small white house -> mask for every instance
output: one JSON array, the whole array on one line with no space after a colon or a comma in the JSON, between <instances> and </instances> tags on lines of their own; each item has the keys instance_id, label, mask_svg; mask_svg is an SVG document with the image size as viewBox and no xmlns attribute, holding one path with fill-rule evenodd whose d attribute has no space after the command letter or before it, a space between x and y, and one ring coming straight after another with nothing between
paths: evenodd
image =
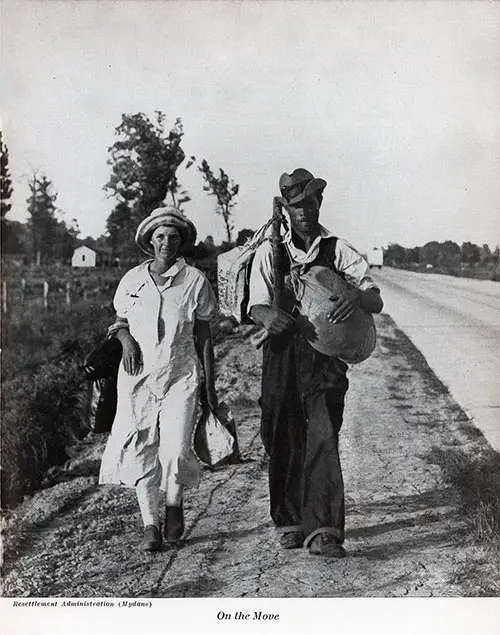
<instances>
[{"instance_id":1,"label":"small white house","mask_svg":"<svg viewBox=\"0 0 500 635\"><path fill-rule=\"evenodd\" d=\"M97 252L86 245L83 245L76 248L72 257L72 263L71 263L73 267L95 267L97 263Z\"/></svg>"}]
</instances>

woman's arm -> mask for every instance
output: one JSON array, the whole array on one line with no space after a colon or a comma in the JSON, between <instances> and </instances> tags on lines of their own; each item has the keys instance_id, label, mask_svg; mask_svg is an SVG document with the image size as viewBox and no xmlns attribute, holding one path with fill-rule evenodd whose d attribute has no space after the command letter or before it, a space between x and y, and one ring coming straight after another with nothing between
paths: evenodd
<instances>
[{"instance_id":1,"label":"woman's arm","mask_svg":"<svg viewBox=\"0 0 500 635\"><path fill-rule=\"evenodd\" d=\"M195 319L194 329L195 345L198 355L203 367L205 378L205 385L207 402L212 412L216 412L218 405L218 401L215 389L215 375L214 352L213 344L210 321Z\"/></svg>"},{"instance_id":2,"label":"woman's arm","mask_svg":"<svg viewBox=\"0 0 500 635\"><path fill-rule=\"evenodd\" d=\"M122 359L124 366L125 372L130 375L138 375L142 369L142 360L141 351L138 343L129 332L128 325L126 319L119 318L119 323L115 322L116 328L110 327L111 334L119 340L122 345Z\"/></svg>"}]
</instances>

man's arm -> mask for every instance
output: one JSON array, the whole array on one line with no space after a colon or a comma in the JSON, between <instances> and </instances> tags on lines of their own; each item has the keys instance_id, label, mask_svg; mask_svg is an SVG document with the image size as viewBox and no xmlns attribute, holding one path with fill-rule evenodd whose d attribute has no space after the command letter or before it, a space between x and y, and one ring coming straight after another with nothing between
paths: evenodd
<instances>
[{"instance_id":1,"label":"man's arm","mask_svg":"<svg viewBox=\"0 0 500 635\"><path fill-rule=\"evenodd\" d=\"M295 321L293 317L284 311L273 308L273 284L272 261L272 250L270 242L266 241L257 249L251 268L249 290L250 294L249 303L249 314L251 318L255 323L264 327L271 335L277 335L293 325Z\"/></svg>"},{"instance_id":2,"label":"man's arm","mask_svg":"<svg viewBox=\"0 0 500 635\"><path fill-rule=\"evenodd\" d=\"M341 322L349 318L358 306L370 313L380 313L383 307L383 302L378 288L374 287L362 290L354 287L349 287L337 295L330 298L334 303L334 307L328 316L328 320L333 323Z\"/></svg>"},{"instance_id":3,"label":"man's arm","mask_svg":"<svg viewBox=\"0 0 500 635\"><path fill-rule=\"evenodd\" d=\"M370 313L380 313L383 307L383 302L378 288L371 277L369 266L365 258L349 243L343 239L339 239L337 245L336 260L339 272L343 274L349 285L344 291L331 298L334 305L328 317L329 321L333 323L344 321L359 307Z\"/></svg>"},{"instance_id":4,"label":"man's arm","mask_svg":"<svg viewBox=\"0 0 500 635\"><path fill-rule=\"evenodd\" d=\"M359 290L360 296L360 306L366 311L370 313L381 313L383 306L383 301L381 296L380 291L377 287L374 287L363 290Z\"/></svg>"}]
</instances>

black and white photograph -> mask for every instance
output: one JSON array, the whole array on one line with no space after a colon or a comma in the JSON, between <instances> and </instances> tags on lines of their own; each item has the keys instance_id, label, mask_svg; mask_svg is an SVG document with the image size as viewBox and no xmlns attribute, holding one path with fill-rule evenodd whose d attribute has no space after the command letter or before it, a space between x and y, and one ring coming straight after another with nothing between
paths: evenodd
<instances>
[{"instance_id":1,"label":"black and white photograph","mask_svg":"<svg viewBox=\"0 0 500 635\"><path fill-rule=\"evenodd\" d=\"M244 0L3 0L0 9L1 153L1 612L7 635L142 631L272 634L340 630L388 635L494 633L500 628L500 5L499 1Z\"/></svg>"}]
</instances>

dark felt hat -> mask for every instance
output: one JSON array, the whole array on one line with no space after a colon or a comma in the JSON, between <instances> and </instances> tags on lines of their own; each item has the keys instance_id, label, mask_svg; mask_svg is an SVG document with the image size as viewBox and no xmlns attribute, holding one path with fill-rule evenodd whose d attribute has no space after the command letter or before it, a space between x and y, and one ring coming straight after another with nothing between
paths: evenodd
<instances>
[{"instance_id":1,"label":"dark felt hat","mask_svg":"<svg viewBox=\"0 0 500 635\"><path fill-rule=\"evenodd\" d=\"M297 168L291 174L283 173L280 178L279 185L281 193L290 205L300 202L312 194L318 192L322 192L328 183L323 179L314 177L312 173L303 168Z\"/></svg>"}]
</instances>

